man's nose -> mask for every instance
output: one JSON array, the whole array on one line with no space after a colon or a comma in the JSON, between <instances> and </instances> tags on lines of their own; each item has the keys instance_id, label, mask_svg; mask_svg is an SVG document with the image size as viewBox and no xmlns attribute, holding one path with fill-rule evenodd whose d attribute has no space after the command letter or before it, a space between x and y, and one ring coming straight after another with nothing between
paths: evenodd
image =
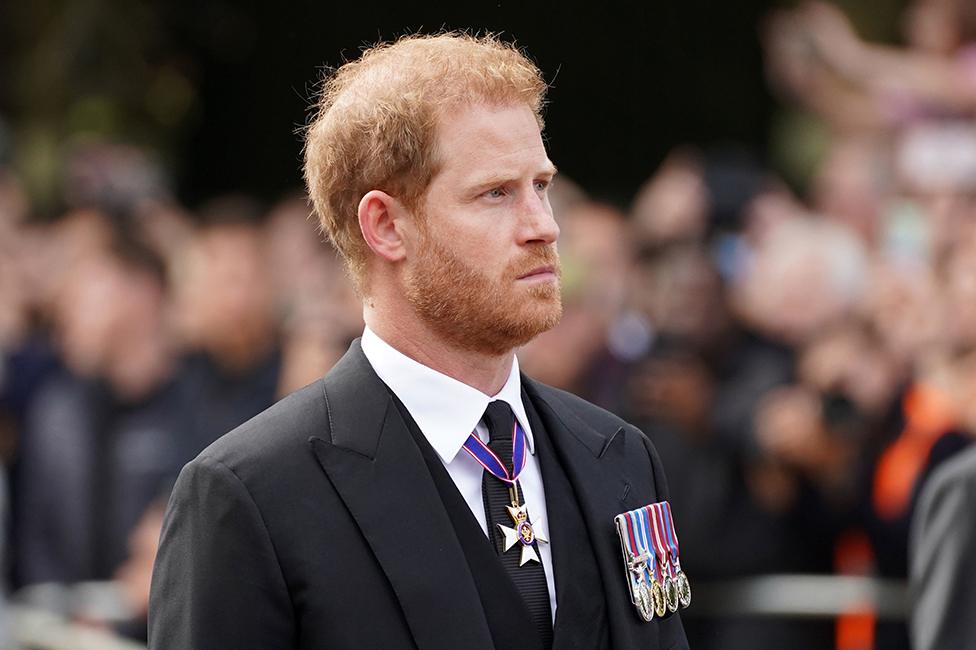
<instances>
[{"instance_id":1,"label":"man's nose","mask_svg":"<svg viewBox=\"0 0 976 650\"><path fill-rule=\"evenodd\" d=\"M546 196L533 191L523 202L522 208L521 231L520 243L535 243L552 244L557 240L560 230L553 216L550 204Z\"/></svg>"}]
</instances>

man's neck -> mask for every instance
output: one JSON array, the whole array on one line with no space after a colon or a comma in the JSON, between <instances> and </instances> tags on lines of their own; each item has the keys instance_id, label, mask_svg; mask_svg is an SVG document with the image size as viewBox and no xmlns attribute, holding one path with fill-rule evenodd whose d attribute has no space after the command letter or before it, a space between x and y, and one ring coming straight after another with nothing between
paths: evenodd
<instances>
[{"instance_id":1,"label":"man's neck","mask_svg":"<svg viewBox=\"0 0 976 650\"><path fill-rule=\"evenodd\" d=\"M501 355L488 355L453 346L416 319L387 318L382 309L367 304L364 308L364 319L368 327L385 342L403 354L432 369L470 386L490 396L496 395L506 383L511 372L514 355L514 350Z\"/></svg>"}]
</instances>

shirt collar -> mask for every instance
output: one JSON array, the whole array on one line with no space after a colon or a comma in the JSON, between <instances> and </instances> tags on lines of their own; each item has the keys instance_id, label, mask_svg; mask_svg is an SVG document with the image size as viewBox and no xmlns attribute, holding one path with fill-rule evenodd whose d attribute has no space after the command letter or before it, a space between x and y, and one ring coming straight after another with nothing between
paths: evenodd
<instances>
[{"instance_id":1,"label":"shirt collar","mask_svg":"<svg viewBox=\"0 0 976 650\"><path fill-rule=\"evenodd\" d=\"M384 341L367 326L360 341L363 352L379 377L399 398L434 449L445 463L451 463L464 443L480 421L489 402L497 400L507 401L526 434L529 452L534 454L534 441L522 400L519 368L517 358L513 358L512 368L506 383L493 398L466 384L432 369L403 354Z\"/></svg>"}]
</instances>

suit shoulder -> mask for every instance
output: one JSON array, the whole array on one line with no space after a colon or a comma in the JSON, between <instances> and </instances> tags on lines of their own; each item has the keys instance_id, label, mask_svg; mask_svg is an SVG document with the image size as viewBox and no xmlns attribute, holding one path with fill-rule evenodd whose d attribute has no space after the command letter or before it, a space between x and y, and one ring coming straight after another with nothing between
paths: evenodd
<instances>
[{"instance_id":1,"label":"suit shoulder","mask_svg":"<svg viewBox=\"0 0 976 650\"><path fill-rule=\"evenodd\" d=\"M205 460L215 461L237 473L255 465L270 463L279 467L286 463L287 458L306 455L308 437L319 435L328 424L328 413L323 395L323 380L318 380L282 399L260 413L219 438L200 453L194 463Z\"/></svg>"},{"instance_id":2,"label":"suit shoulder","mask_svg":"<svg viewBox=\"0 0 976 650\"><path fill-rule=\"evenodd\" d=\"M598 431L604 431L611 427L621 427L636 430L635 427L617 415L582 398L570 392L550 386L528 378L527 383L543 398L553 404L559 404L562 408L566 409Z\"/></svg>"},{"instance_id":3,"label":"suit shoulder","mask_svg":"<svg viewBox=\"0 0 976 650\"><path fill-rule=\"evenodd\" d=\"M569 414L603 436L613 437L614 433L622 429L635 435L624 436L627 453L636 455L641 448L645 451L651 465L656 494L662 499L667 499L669 493L663 467L658 453L651 439L641 430L620 417L569 392L559 389L525 378L526 386L552 407L564 414Z\"/></svg>"}]
</instances>

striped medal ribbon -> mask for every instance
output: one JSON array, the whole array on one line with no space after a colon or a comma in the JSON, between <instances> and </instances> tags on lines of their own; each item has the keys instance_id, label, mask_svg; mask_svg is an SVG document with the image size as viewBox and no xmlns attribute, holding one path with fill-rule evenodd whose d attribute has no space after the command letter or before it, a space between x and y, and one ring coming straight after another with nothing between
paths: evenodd
<instances>
[{"instance_id":1,"label":"striped medal ribbon","mask_svg":"<svg viewBox=\"0 0 976 650\"><path fill-rule=\"evenodd\" d=\"M658 568L655 555L650 549L650 533L639 509L617 515L614 520L620 540L627 580L632 602L643 620L648 622L653 620L656 610L656 600L663 595L654 577Z\"/></svg>"},{"instance_id":2,"label":"striped medal ribbon","mask_svg":"<svg viewBox=\"0 0 976 650\"><path fill-rule=\"evenodd\" d=\"M663 566L665 596L667 609L671 612L675 612L679 605L678 592L675 580L675 567L671 561L667 541L667 535L664 520L664 513L663 502L652 504L646 508L650 516L651 531L655 550L659 561Z\"/></svg>"},{"instance_id":3,"label":"striped medal ribbon","mask_svg":"<svg viewBox=\"0 0 976 650\"><path fill-rule=\"evenodd\" d=\"M527 448L526 435L516 417L514 422L512 434L513 438L513 465L511 473L498 457L478 436L476 432L472 432L464 443L463 447L484 469L497 478L513 486L516 482L526 463Z\"/></svg>"},{"instance_id":4,"label":"striped medal ribbon","mask_svg":"<svg viewBox=\"0 0 976 650\"><path fill-rule=\"evenodd\" d=\"M681 569L680 556L680 549L669 502L665 501L663 504L663 512L668 544L676 574L675 580L678 593L678 599L682 608L687 608L691 602L691 592L690 583L686 575Z\"/></svg>"}]
</instances>

